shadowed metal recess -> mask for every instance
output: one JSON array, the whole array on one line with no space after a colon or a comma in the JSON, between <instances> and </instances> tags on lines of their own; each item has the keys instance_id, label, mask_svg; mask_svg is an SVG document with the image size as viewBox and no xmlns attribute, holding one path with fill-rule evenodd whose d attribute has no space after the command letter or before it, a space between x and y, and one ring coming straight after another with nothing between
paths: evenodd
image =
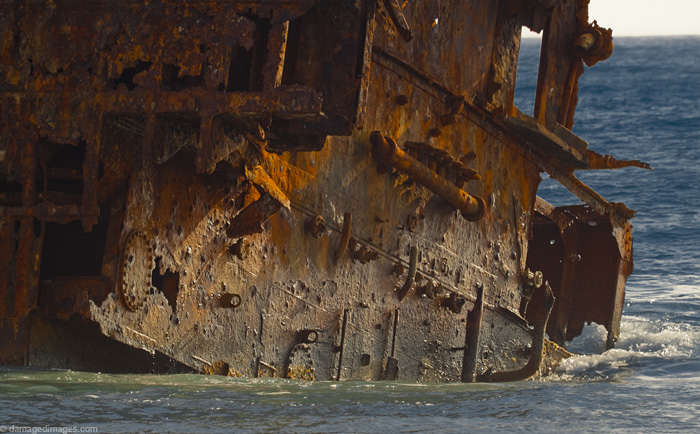
<instances>
[{"instance_id":1,"label":"shadowed metal recess","mask_svg":"<svg viewBox=\"0 0 700 434\"><path fill-rule=\"evenodd\" d=\"M600 155L572 133L580 74L613 53L612 32L588 21L588 0L483 0L469 1L324 0L55 2L4 1L0 11L0 364L111 371L176 372L190 370L213 375L285 377L301 380L512 381L546 372L566 355L566 342L581 333L583 324L594 321L608 328L608 348L617 340L626 279L632 270L632 210L608 201L577 179L574 171L649 165ZM524 26L543 35L534 113L524 115L513 104L521 32ZM542 171L568 188L584 205L556 208L536 197Z\"/></svg>"}]
</instances>

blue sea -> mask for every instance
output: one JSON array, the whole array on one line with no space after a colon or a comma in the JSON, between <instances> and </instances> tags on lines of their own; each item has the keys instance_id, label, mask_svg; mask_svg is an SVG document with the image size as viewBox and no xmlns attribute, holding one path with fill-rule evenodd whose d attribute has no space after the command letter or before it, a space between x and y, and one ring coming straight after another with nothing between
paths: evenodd
<instances>
[{"instance_id":1,"label":"blue sea","mask_svg":"<svg viewBox=\"0 0 700 434\"><path fill-rule=\"evenodd\" d=\"M143 432L210 433L218 432L289 433L362 433L563 432L700 432L700 192L700 37L616 38L614 56L583 74L574 131L589 142L592 149L623 159L642 159L655 170L628 169L577 174L610 201L622 201L637 212L634 223L635 270L628 283L620 340L614 350L603 351L604 329L592 324L569 348L581 353L566 362L548 379L504 384L449 385L346 382L301 383L282 380L238 379L192 375L119 375L0 367L0 431L33 426L35 432L89 432L112 433ZM518 79L517 104L525 113L532 113L539 46L538 40L524 40ZM539 194L556 205L578 203L577 198L553 181L545 178Z\"/></svg>"}]
</instances>

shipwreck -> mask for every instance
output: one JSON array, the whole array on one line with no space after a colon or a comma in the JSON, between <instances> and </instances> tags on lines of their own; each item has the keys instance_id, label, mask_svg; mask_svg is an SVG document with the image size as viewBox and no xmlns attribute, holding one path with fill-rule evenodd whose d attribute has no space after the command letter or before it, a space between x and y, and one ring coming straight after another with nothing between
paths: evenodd
<instances>
[{"instance_id":1,"label":"shipwreck","mask_svg":"<svg viewBox=\"0 0 700 434\"><path fill-rule=\"evenodd\" d=\"M566 355L565 346L590 321L606 326L608 348L617 340L627 276L632 272L632 211L620 203L610 203L575 177L575 171L647 165L598 154L572 132L580 74L613 52L612 32L588 21L588 0L287 0L37 1L2 1L0 14L0 364L121 372L170 372L186 370L224 375L325 380L393 380L430 382L515 380L529 378ZM524 114L513 105L521 32L529 30L543 34L534 113ZM563 184L582 204L556 208L536 196L543 174Z\"/></svg>"}]
</instances>

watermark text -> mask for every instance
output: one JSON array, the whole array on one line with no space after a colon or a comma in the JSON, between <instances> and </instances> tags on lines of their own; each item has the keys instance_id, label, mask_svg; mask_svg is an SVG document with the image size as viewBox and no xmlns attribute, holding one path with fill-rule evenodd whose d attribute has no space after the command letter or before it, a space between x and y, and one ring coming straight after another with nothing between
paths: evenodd
<instances>
[{"instance_id":1,"label":"watermark text","mask_svg":"<svg viewBox=\"0 0 700 434\"><path fill-rule=\"evenodd\" d=\"M62 434L75 433L98 433L99 431L97 427L88 427L66 426L27 426L5 425L0 425L0 433L29 433L33 434L46 433L58 433Z\"/></svg>"}]
</instances>

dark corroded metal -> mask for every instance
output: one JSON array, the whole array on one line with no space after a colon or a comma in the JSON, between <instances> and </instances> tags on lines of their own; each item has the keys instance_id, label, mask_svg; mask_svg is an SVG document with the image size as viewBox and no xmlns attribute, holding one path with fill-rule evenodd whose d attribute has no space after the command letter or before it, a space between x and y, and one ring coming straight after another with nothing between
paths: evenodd
<instances>
[{"instance_id":1,"label":"dark corroded metal","mask_svg":"<svg viewBox=\"0 0 700 434\"><path fill-rule=\"evenodd\" d=\"M554 342L562 344L580 334L586 322L594 321L605 326L608 331L607 346L611 348L619 335L619 326L624 298L620 282L632 272L631 226L614 227L608 215L600 215L583 206L555 208L539 198L536 204L537 218L533 226L532 254L528 257L528 266L541 271L553 290L556 300L547 332ZM535 302L528 312L537 308ZM615 237L609 237L611 231Z\"/></svg>"},{"instance_id":2,"label":"dark corroded metal","mask_svg":"<svg viewBox=\"0 0 700 434\"><path fill-rule=\"evenodd\" d=\"M483 287L479 287L476 300L473 307L469 312L466 324L467 329L465 336L464 356L461 377L461 382L471 383L475 382L477 378L477 360L479 349L479 336L481 329L484 306L484 292Z\"/></svg>"},{"instance_id":3,"label":"dark corroded metal","mask_svg":"<svg viewBox=\"0 0 700 434\"><path fill-rule=\"evenodd\" d=\"M393 381L397 379L399 371L398 360L396 357L396 344L397 332L399 320L400 309L397 308L394 312L393 319L394 317L392 331L391 352L388 358L382 375L382 380L386 380Z\"/></svg>"},{"instance_id":4,"label":"dark corroded metal","mask_svg":"<svg viewBox=\"0 0 700 434\"><path fill-rule=\"evenodd\" d=\"M357 261L361 264L366 264L372 261L379 259L379 254L374 250L366 245L357 246L357 243L352 240L350 242L351 254L352 258Z\"/></svg>"},{"instance_id":5,"label":"dark corroded metal","mask_svg":"<svg viewBox=\"0 0 700 434\"><path fill-rule=\"evenodd\" d=\"M335 378L336 381L340 381L343 370L343 359L345 347L346 334L347 330L348 318L348 311L346 308L343 312L342 324L340 336L340 343L338 349L338 357L337 372Z\"/></svg>"},{"instance_id":6,"label":"dark corroded metal","mask_svg":"<svg viewBox=\"0 0 700 434\"><path fill-rule=\"evenodd\" d=\"M484 379L487 372L533 371L531 327L540 324L545 279L557 298L546 331L560 345L579 334L584 323L594 321L608 328L608 347L618 338L625 281L632 269L631 209L609 202L576 178L574 171L648 165L597 154L572 132L580 75L591 65L610 56L613 33L588 21L588 0L454 0L401 2L396 0L215 0L74 2L28 2L8 0L0 8L0 363L78 369L130 369L152 354L191 371L231 375L326 380L378 380L401 358L401 381L437 382ZM534 113L523 114L513 104L522 26L544 33ZM541 173L547 173L586 203L586 207L552 208L536 197ZM550 362L566 356L565 350L548 343Z\"/></svg>"}]
</instances>

